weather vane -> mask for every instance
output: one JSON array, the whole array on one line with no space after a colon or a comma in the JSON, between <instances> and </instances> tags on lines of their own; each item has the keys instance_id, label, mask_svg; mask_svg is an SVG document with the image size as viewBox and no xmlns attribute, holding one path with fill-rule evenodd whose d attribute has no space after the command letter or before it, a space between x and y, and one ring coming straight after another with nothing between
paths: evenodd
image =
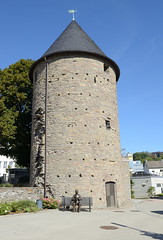
<instances>
[{"instance_id":1,"label":"weather vane","mask_svg":"<svg viewBox=\"0 0 163 240\"><path fill-rule=\"evenodd\" d=\"M68 12L73 14L73 20L75 20L75 18L74 13L78 11L76 10L68 10Z\"/></svg>"}]
</instances>

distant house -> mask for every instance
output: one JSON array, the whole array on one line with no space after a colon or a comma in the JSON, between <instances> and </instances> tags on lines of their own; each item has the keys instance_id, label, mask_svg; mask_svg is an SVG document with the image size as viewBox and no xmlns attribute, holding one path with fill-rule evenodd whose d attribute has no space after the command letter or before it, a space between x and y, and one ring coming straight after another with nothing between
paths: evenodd
<instances>
[{"instance_id":1,"label":"distant house","mask_svg":"<svg viewBox=\"0 0 163 240\"><path fill-rule=\"evenodd\" d=\"M130 168L130 172L134 173L135 172L143 172L144 170L143 164L142 164L140 160L135 160L137 161L130 160L129 163Z\"/></svg>"},{"instance_id":2,"label":"distant house","mask_svg":"<svg viewBox=\"0 0 163 240\"><path fill-rule=\"evenodd\" d=\"M146 198L148 197L148 193L147 192L149 188L151 186L155 188L155 192L153 193L158 194L163 193L163 177L161 176L156 175L152 175L148 173L142 172L137 172L132 175L133 186L132 189L134 192L134 197L137 198Z\"/></svg>"},{"instance_id":3,"label":"distant house","mask_svg":"<svg viewBox=\"0 0 163 240\"><path fill-rule=\"evenodd\" d=\"M129 164L130 172L132 173L137 172L144 171L144 169L143 165L140 160L133 160L133 155L132 153L128 153L124 155L122 155L122 161L127 161Z\"/></svg>"},{"instance_id":4,"label":"distant house","mask_svg":"<svg viewBox=\"0 0 163 240\"><path fill-rule=\"evenodd\" d=\"M151 154L156 156L157 157L161 157L162 154L163 156L163 152L152 152Z\"/></svg>"},{"instance_id":5,"label":"distant house","mask_svg":"<svg viewBox=\"0 0 163 240\"><path fill-rule=\"evenodd\" d=\"M5 156L0 156L0 182L7 182L8 180L8 176L9 174L7 170L9 168L13 168L15 167L15 163L14 159L12 159L8 157L8 158Z\"/></svg>"},{"instance_id":6,"label":"distant house","mask_svg":"<svg viewBox=\"0 0 163 240\"><path fill-rule=\"evenodd\" d=\"M154 175L163 176L163 160L159 161L146 161L144 167L144 171L147 173L153 174Z\"/></svg>"}]
</instances>

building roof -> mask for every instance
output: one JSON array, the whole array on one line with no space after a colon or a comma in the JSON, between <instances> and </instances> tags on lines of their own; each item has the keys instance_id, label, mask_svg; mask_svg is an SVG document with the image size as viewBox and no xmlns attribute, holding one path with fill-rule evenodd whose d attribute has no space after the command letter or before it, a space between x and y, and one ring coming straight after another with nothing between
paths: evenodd
<instances>
[{"instance_id":1,"label":"building roof","mask_svg":"<svg viewBox=\"0 0 163 240\"><path fill-rule=\"evenodd\" d=\"M118 80L120 73L119 67L117 65L114 61L106 56L103 52L95 43L85 32L75 20L72 20L70 24L67 27L55 41L50 47L43 55L43 56L34 63L30 71L30 77L32 80L32 74L35 67L40 61L44 61L45 57L47 58L53 55L63 54L82 53L86 53L92 55L94 55L101 58L106 62L110 63L114 69L115 71L117 80Z\"/></svg>"},{"instance_id":2,"label":"building roof","mask_svg":"<svg viewBox=\"0 0 163 240\"><path fill-rule=\"evenodd\" d=\"M143 171L139 171L141 172L136 172L132 174L132 177L136 177L145 176L150 176L150 174Z\"/></svg>"},{"instance_id":3,"label":"building roof","mask_svg":"<svg viewBox=\"0 0 163 240\"><path fill-rule=\"evenodd\" d=\"M159 161L146 161L145 163L149 169L163 168L163 160Z\"/></svg>"},{"instance_id":4,"label":"building roof","mask_svg":"<svg viewBox=\"0 0 163 240\"><path fill-rule=\"evenodd\" d=\"M102 56L107 57L101 50L94 42L83 30L76 21L72 20L72 21L62 33L50 47L43 55L43 57L53 54L57 52L74 51L81 51L98 54Z\"/></svg>"}]
</instances>

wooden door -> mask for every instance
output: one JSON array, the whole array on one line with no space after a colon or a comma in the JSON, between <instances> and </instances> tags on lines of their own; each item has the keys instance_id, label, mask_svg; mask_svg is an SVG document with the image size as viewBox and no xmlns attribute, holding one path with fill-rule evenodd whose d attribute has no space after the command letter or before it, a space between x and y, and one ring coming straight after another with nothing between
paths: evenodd
<instances>
[{"instance_id":1,"label":"wooden door","mask_svg":"<svg viewBox=\"0 0 163 240\"><path fill-rule=\"evenodd\" d=\"M115 193L115 182L106 182L105 186L106 190L106 197L107 207L114 207L116 206Z\"/></svg>"}]
</instances>

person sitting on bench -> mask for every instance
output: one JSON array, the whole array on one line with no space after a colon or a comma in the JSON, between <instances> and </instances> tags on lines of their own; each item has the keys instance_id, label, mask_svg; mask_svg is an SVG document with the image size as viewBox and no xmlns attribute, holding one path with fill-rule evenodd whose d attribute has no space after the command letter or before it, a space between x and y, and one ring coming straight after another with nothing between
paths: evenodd
<instances>
[{"instance_id":1,"label":"person sitting on bench","mask_svg":"<svg viewBox=\"0 0 163 240\"><path fill-rule=\"evenodd\" d=\"M80 212L81 202L82 198L81 200L81 195L79 193L78 188L77 190L76 188L75 193L72 198L71 201L73 208L73 212Z\"/></svg>"}]
</instances>

